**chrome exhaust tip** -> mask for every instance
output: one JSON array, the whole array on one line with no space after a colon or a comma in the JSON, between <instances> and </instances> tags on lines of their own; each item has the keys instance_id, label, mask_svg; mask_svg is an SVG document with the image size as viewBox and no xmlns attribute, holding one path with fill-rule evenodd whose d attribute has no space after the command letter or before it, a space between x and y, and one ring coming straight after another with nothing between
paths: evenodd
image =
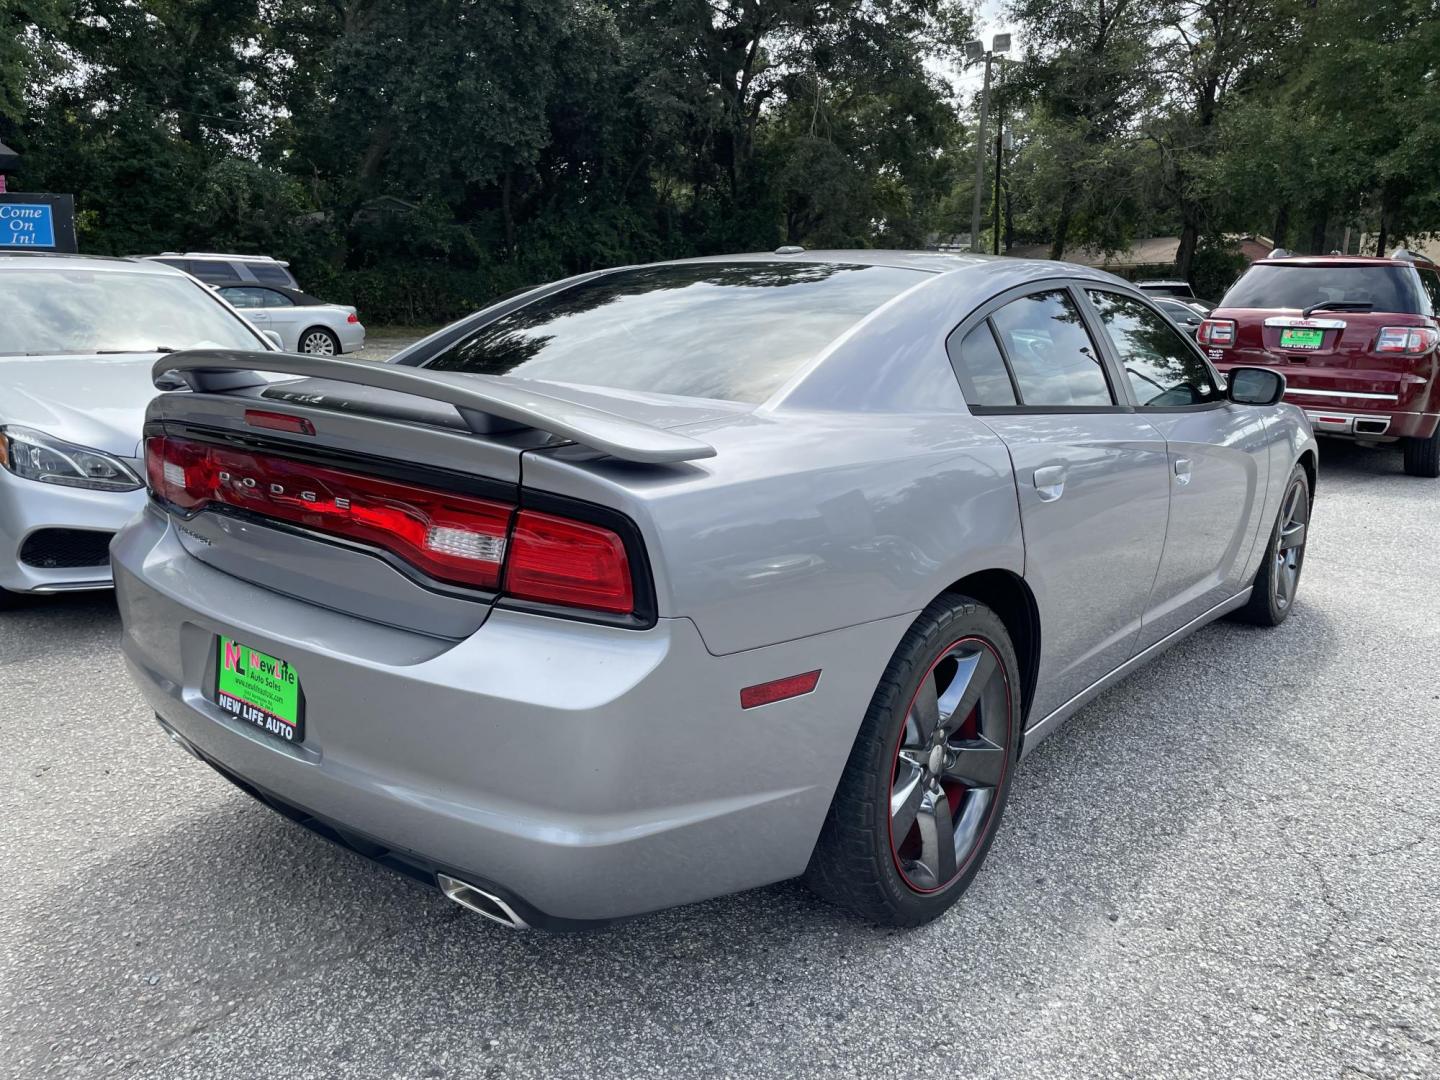
<instances>
[{"instance_id":1,"label":"chrome exhaust tip","mask_svg":"<svg viewBox=\"0 0 1440 1080\"><path fill-rule=\"evenodd\" d=\"M1353 430L1355 434L1384 434L1388 429L1390 422L1390 418L1355 418Z\"/></svg>"},{"instance_id":2,"label":"chrome exhaust tip","mask_svg":"<svg viewBox=\"0 0 1440 1080\"><path fill-rule=\"evenodd\" d=\"M490 920L511 929L529 929L528 925L503 899L459 879L443 873L436 873L436 882L445 896L457 904Z\"/></svg>"}]
</instances>

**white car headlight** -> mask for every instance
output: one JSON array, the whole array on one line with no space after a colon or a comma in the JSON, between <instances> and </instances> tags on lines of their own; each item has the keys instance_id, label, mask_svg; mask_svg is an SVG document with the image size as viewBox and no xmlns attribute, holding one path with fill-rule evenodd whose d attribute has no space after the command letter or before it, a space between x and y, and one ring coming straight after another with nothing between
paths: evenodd
<instances>
[{"instance_id":1,"label":"white car headlight","mask_svg":"<svg viewBox=\"0 0 1440 1080\"><path fill-rule=\"evenodd\" d=\"M0 465L17 476L39 482L78 488L112 491L131 491L143 486L142 481L121 460L106 453L68 443L37 431L20 427L2 427L0 431Z\"/></svg>"}]
</instances>

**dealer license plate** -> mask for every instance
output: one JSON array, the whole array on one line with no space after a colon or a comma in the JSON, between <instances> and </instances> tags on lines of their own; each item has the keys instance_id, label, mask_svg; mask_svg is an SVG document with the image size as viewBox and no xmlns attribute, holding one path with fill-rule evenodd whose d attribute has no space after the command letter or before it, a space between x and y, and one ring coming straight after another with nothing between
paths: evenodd
<instances>
[{"instance_id":1,"label":"dealer license plate","mask_svg":"<svg viewBox=\"0 0 1440 1080\"><path fill-rule=\"evenodd\" d=\"M1285 328L1281 330L1280 341L1281 347L1301 349L1318 349L1322 347L1324 334L1324 329L1298 328Z\"/></svg>"},{"instance_id":2,"label":"dealer license plate","mask_svg":"<svg viewBox=\"0 0 1440 1080\"><path fill-rule=\"evenodd\" d=\"M219 707L239 719L255 726L268 735L290 743L302 743L304 736L303 698L295 671L286 661L251 648L222 635L217 637L217 671L214 700Z\"/></svg>"}]
</instances>

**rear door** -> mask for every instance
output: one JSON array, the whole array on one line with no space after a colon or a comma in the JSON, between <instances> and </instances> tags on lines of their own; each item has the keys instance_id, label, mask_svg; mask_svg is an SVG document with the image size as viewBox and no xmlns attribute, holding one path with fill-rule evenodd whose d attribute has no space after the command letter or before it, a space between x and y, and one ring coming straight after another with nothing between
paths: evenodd
<instances>
[{"instance_id":1,"label":"rear door","mask_svg":"<svg viewBox=\"0 0 1440 1080\"><path fill-rule=\"evenodd\" d=\"M1268 475L1269 436L1263 410L1230 404L1201 355L1162 315L1136 296L1092 285L1084 291L1103 330L1103 341L1124 376L1124 389L1142 417L1164 437L1169 462L1170 508L1164 551L1137 646L1142 650L1209 611L1245 587L1245 572L1255 543Z\"/></svg>"},{"instance_id":2,"label":"rear door","mask_svg":"<svg viewBox=\"0 0 1440 1080\"><path fill-rule=\"evenodd\" d=\"M1034 716L1037 722L1133 656L1145 606L1159 566L1168 516L1170 467L1163 438L1116 390L1117 375L1086 323L1082 299L1070 284L1053 282L1004 293L961 325L948 340L951 358L973 411L1006 443L1013 461L1025 540L1026 576L1037 596L1046 630Z\"/></svg>"}]
</instances>

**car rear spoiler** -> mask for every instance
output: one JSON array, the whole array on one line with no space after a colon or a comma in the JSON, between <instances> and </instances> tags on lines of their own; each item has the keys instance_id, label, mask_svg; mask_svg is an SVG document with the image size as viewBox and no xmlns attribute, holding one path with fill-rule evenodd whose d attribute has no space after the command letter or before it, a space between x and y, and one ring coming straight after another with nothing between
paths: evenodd
<instances>
[{"instance_id":1,"label":"car rear spoiler","mask_svg":"<svg viewBox=\"0 0 1440 1080\"><path fill-rule=\"evenodd\" d=\"M682 462L715 456L715 448L706 442L543 392L530 384L493 377L398 366L377 362L288 354L214 350L191 350L162 357L153 365L152 378L161 389L172 388L175 378L197 392L219 393L266 384L265 372L349 383L407 394L454 406L471 433L488 434L530 427L625 460L646 463Z\"/></svg>"}]
</instances>

